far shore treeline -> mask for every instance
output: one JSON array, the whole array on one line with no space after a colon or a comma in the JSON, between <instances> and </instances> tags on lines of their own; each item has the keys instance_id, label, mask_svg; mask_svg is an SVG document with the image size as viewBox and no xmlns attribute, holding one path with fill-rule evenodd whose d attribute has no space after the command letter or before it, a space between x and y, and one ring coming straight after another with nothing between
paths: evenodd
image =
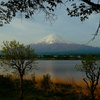
<instances>
[{"instance_id":1,"label":"far shore treeline","mask_svg":"<svg viewBox=\"0 0 100 100\"><path fill-rule=\"evenodd\" d=\"M51 55L37 55L36 53L36 58L34 59L39 60L83 60L81 59L87 55L88 54L73 54L59 55L58 54L56 55L57 54ZM96 56L98 60L100 58L100 54L90 54ZM0 59L3 55L3 54L1 50L0 51Z\"/></svg>"}]
</instances>

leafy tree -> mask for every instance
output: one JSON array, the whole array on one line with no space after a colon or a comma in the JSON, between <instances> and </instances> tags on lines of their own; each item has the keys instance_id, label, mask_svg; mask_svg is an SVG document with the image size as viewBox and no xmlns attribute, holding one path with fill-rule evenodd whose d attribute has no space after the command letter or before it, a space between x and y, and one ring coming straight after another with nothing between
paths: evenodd
<instances>
[{"instance_id":1,"label":"leafy tree","mask_svg":"<svg viewBox=\"0 0 100 100\"><path fill-rule=\"evenodd\" d=\"M7 41L3 42L2 50L4 57L3 55L1 62L2 60L2 65L5 65L3 66L7 65L11 68L17 71L20 77L20 99L18 100L23 100L23 77L27 71L33 70L31 69L36 67L33 66L33 64L35 57L34 50L30 48L30 46L25 47L24 45L19 43L20 42L16 42L15 40L13 41L9 41L11 42Z\"/></svg>"},{"instance_id":2,"label":"leafy tree","mask_svg":"<svg viewBox=\"0 0 100 100\"><path fill-rule=\"evenodd\" d=\"M80 17L81 22L82 21L86 21L84 20L88 19L91 14L96 14L94 15L100 14L100 0L81 0L81 2L79 3L75 3L75 0L68 0L70 1L74 1L71 6L72 6L72 8L68 8L67 6L67 11L69 16L72 17ZM91 38L88 42L88 43L94 40L98 34L99 33L100 25L100 20L99 18L98 26L95 33L94 34L93 38Z\"/></svg>"},{"instance_id":3,"label":"leafy tree","mask_svg":"<svg viewBox=\"0 0 100 100\"><path fill-rule=\"evenodd\" d=\"M90 97L92 97L89 99L94 100L95 100L95 94L96 88L98 84L100 76L100 67L97 61L95 56L89 55L88 55L85 57L84 58L81 62L82 62L82 65L80 66L75 67L77 68L77 70L84 72L85 72L86 78L83 78L84 82L85 82L88 89L90 93Z\"/></svg>"},{"instance_id":4,"label":"leafy tree","mask_svg":"<svg viewBox=\"0 0 100 100\"><path fill-rule=\"evenodd\" d=\"M52 18L54 18L52 17L56 14L52 13L50 13L54 11L54 9L57 5L58 4L62 3L62 1L60 0L8 0L6 1L1 1L0 4L0 17L1 27L4 23L8 23L10 22L12 18L16 16L16 13L19 13L25 16L25 18L29 18L33 15L34 15L36 11L40 11L39 12L41 11L45 13L43 14L45 14L47 19Z\"/></svg>"},{"instance_id":5,"label":"leafy tree","mask_svg":"<svg viewBox=\"0 0 100 100\"><path fill-rule=\"evenodd\" d=\"M68 0L70 1L74 1L74 3L72 3L71 7L72 5L72 10L71 8L67 8L68 15L70 15L72 17L80 17L80 20L83 21L86 19L88 19L88 16L94 13L100 13L100 3L99 5L100 1L99 3L100 0L81 0L80 4L79 2L75 3L75 0Z\"/></svg>"},{"instance_id":6,"label":"leafy tree","mask_svg":"<svg viewBox=\"0 0 100 100\"><path fill-rule=\"evenodd\" d=\"M55 14L53 13L58 4L66 5L67 6L66 4L67 2L71 2L72 1L72 5L70 5L74 8L72 9L67 7L67 8L68 16L69 14L72 18L73 16L76 17L80 16L81 21L82 21L88 18L88 16L95 12L98 13L100 13L100 6L99 2L100 0L81 0L81 3L79 0L79 4L78 1L73 0L4 0L6 1L2 0L0 3L0 23L2 24L0 24L2 27L3 23L9 23L11 21L12 17L15 17L16 15L16 13L22 13L20 14L25 15L25 18L29 18L33 15L34 15L36 11L43 11L46 15L47 19L48 19L54 16ZM78 3L78 5L76 4Z\"/></svg>"}]
</instances>

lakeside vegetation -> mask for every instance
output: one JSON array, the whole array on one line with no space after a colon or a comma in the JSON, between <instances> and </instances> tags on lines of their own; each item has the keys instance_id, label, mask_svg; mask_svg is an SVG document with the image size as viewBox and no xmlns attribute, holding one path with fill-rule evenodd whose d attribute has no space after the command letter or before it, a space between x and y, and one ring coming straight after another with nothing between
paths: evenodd
<instances>
[{"instance_id":1,"label":"lakeside vegetation","mask_svg":"<svg viewBox=\"0 0 100 100\"><path fill-rule=\"evenodd\" d=\"M23 100L89 100L88 92L87 89L83 83L81 83L73 81L63 81L56 79L52 79L50 75L49 74L45 74L47 75L43 75L40 79L39 77L35 77L35 75L34 75L27 79L25 77L23 81L24 92L24 96ZM16 77L9 75L4 75L6 76L0 75L0 100L17 100L19 99L20 81L19 83L20 79L17 77ZM100 100L100 96L98 93L97 95L97 99ZM99 87L97 90L98 91Z\"/></svg>"},{"instance_id":2,"label":"lakeside vegetation","mask_svg":"<svg viewBox=\"0 0 100 100\"><path fill-rule=\"evenodd\" d=\"M37 56L37 54L35 60L81 60L87 55L41 55ZM98 58L96 59L100 59L100 55L94 55ZM2 56L3 55L0 55L0 59Z\"/></svg>"},{"instance_id":3,"label":"lakeside vegetation","mask_svg":"<svg viewBox=\"0 0 100 100\"><path fill-rule=\"evenodd\" d=\"M87 55L85 54L75 54L61 55L55 55L57 54L53 55L39 55L35 54L35 59L38 60L81 60ZM92 55L96 56L97 59L100 59L100 54L94 54L96 55L92 54L88 54L88 55ZM3 55L2 52L1 54L0 52L0 59Z\"/></svg>"},{"instance_id":4,"label":"lakeside vegetation","mask_svg":"<svg viewBox=\"0 0 100 100\"><path fill-rule=\"evenodd\" d=\"M83 55L79 54L80 55L43 55L37 56L37 58L35 59L40 60L82 60L86 55L87 54ZM96 59L100 59L100 55L95 55L96 57Z\"/></svg>"}]
</instances>

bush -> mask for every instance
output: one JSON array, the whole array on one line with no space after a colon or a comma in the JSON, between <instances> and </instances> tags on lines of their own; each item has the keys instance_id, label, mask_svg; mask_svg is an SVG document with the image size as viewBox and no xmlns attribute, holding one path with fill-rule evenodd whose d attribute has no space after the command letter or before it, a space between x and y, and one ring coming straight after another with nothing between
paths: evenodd
<instances>
[{"instance_id":1,"label":"bush","mask_svg":"<svg viewBox=\"0 0 100 100\"><path fill-rule=\"evenodd\" d=\"M48 74L44 75L43 74L43 79L41 81L41 87L45 89L50 89L52 81L51 83L51 76Z\"/></svg>"},{"instance_id":2,"label":"bush","mask_svg":"<svg viewBox=\"0 0 100 100\"><path fill-rule=\"evenodd\" d=\"M36 81L35 72L32 76L33 87L35 87L35 86L37 82Z\"/></svg>"}]
</instances>

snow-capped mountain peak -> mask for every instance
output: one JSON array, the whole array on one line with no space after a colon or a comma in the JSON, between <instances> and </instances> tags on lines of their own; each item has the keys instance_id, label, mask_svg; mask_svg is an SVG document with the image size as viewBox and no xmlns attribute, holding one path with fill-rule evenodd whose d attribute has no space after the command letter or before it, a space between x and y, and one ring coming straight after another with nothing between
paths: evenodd
<instances>
[{"instance_id":1,"label":"snow-capped mountain peak","mask_svg":"<svg viewBox=\"0 0 100 100\"><path fill-rule=\"evenodd\" d=\"M48 44L61 43L72 43L63 39L63 38L58 35L52 34L49 35L45 37L36 43L44 43Z\"/></svg>"},{"instance_id":2,"label":"snow-capped mountain peak","mask_svg":"<svg viewBox=\"0 0 100 100\"><path fill-rule=\"evenodd\" d=\"M38 42L34 44L30 44L31 48L32 48L34 49L36 54L41 55L71 55L76 54L74 55L79 54L77 55L84 54L100 54L100 48L98 47L94 47L83 45L78 44L67 41L66 42L66 38L65 40L61 37L57 35L52 34L50 35L49 35L45 37Z\"/></svg>"}]
</instances>

